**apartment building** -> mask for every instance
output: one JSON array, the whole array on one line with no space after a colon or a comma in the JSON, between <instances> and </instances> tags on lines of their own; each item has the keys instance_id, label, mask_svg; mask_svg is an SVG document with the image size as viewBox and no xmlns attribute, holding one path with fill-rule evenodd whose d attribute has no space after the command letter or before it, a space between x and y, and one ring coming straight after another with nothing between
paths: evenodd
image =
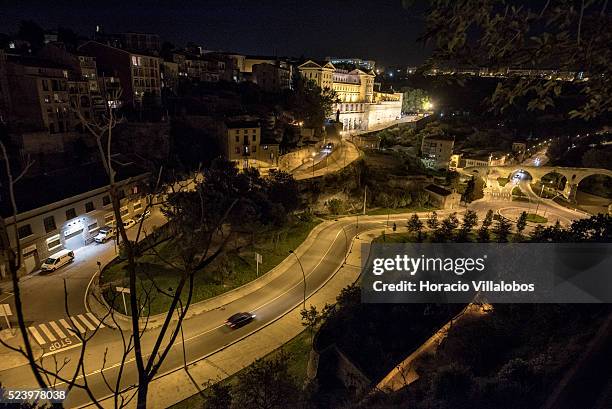
<instances>
[{"instance_id":1,"label":"apartment building","mask_svg":"<svg viewBox=\"0 0 612 409\"><path fill-rule=\"evenodd\" d=\"M454 141L454 137L440 135L442 136L432 136L423 138L421 145L421 157L424 164L429 167L436 169L448 169L453 151Z\"/></svg>"},{"instance_id":2,"label":"apartment building","mask_svg":"<svg viewBox=\"0 0 612 409\"><path fill-rule=\"evenodd\" d=\"M279 148L278 142L273 141L262 141L261 127L259 121L247 120L227 120L222 123L220 133L224 149L225 157L229 160L236 162L239 168L258 167L274 167L278 166Z\"/></svg>"},{"instance_id":3,"label":"apartment building","mask_svg":"<svg viewBox=\"0 0 612 409\"><path fill-rule=\"evenodd\" d=\"M280 61L273 64L267 63L262 63L253 65L252 70L252 79L254 83L258 84L261 89L267 92L278 92L285 89L292 89L292 66L286 63Z\"/></svg>"},{"instance_id":4,"label":"apartment building","mask_svg":"<svg viewBox=\"0 0 612 409\"><path fill-rule=\"evenodd\" d=\"M0 217L4 217L12 247L16 249L15 228L24 260L20 274L26 274L39 268L40 264L50 255L64 249L74 250L91 243L99 228L114 221L114 215L108 189L108 179L101 163L92 163L76 167L50 172L35 178L23 179L15 186L15 194L19 211L15 222L8 200L0 201ZM142 212L145 202L141 194L143 185L147 175L144 170L128 162L114 163L117 172L122 218L131 218L135 213ZM0 185L1 197L7 197L6 183Z\"/></svg>"},{"instance_id":5,"label":"apartment building","mask_svg":"<svg viewBox=\"0 0 612 409\"><path fill-rule=\"evenodd\" d=\"M159 100L161 95L160 58L153 55L138 53L114 47L94 41L89 41L77 48L79 51L95 57L99 73L97 74L109 77L118 77L122 88L122 101L133 106L138 106L142 103L143 97L147 94Z\"/></svg>"}]
</instances>

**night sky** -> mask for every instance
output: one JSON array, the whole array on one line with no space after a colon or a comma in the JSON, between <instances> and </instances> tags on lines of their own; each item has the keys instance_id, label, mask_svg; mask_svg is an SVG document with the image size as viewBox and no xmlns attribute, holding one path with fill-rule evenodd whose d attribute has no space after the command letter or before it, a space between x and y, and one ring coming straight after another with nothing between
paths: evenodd
<instances>
[{"instance_id":1,"label":"night sky","mask_svg":"<svg viewBox=\"0 0 612 409\"><path fill-rule=\"evenodd\" d=\"M21 19L32 19L48 30L60 25L69 27L81 34L90 36L98 23L108 32L134 31L158 33L164 39L182 46L190 41L203 45L207 49L256 54L319 57L332 56L374 59L381 64L417 64L423 61L426 52L416 40L424 24L416 11L403 9L401 0L340 0L334 1L312 0L294 1L262 0L156 1L102 0L98 1L34 0L4 0L0 20L0 32L15 32Z\"/></svg>"}]
</instances>

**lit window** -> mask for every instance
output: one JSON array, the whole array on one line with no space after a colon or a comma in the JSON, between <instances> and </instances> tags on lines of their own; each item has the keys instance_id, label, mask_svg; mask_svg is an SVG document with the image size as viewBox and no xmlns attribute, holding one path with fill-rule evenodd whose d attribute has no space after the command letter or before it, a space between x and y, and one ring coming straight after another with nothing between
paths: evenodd
<instances>
[{"instance_id":1,"label":"lit window","mask_svg":"<svg viewBox=\"0 0 612 409\"><path fill-rule=\"evenodd\" d=\"M56 235L51 237L47 239L46 240L47 247L49 251L55 250L57 248L61 246L61 243L59 234Z\"/></svg>"}]
</instances>

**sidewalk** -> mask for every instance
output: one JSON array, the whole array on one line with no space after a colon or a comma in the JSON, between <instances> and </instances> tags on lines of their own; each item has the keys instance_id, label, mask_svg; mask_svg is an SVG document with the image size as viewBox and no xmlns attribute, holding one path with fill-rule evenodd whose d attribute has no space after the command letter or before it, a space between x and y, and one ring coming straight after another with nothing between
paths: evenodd
<instances>
[{"instance_id":1,"label":"sidewalk","mask_svg":"<svg viewBox=\"0 0 612 409\"><path fill-rule=\"evenodd\" d=\"M188 375L184 368L176 369L157 378L150 384L148 400L150 408L166 408L183 400L197 393L210 381L218 381L230 376L283 345L304 330L301 320L301 301L297 305L276 320L265 326L222 348L188 364ZM370 242L380 234L380 227L360 234L360 238L352 241L346 264L342 266L307 299L307 307L314 304L319 311L324 305L334 303L339 292L344 288L357 280L361 271L361 244ZM112 407L112 402L107 400L100 403L105 407ZM128 408L136 407L136 402L132 400Z\"/></svg>"}]
</instances>

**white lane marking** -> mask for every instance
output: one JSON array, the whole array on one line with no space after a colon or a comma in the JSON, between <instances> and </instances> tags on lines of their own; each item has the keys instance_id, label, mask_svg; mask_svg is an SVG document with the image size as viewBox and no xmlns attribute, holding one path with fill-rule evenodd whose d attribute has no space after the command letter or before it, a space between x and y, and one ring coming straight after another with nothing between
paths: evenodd
<instances>
[{"instance_id":1,"label":"white lane marking","mask_svg":"<svg viewBox=\"0 0 612 409\"><path fill-rule=\"evenodd\" d=\"M62 325L67 329L70 334L75 335L76 335L76 330L74 330L70 324L64 319L63 318L59 320Z\"/></svg>"},{"instance_id":2,"label":"white lane marking","mask_svg":"<svg viewBox=\"0 0 612 409\"><path fill-rule=\"evenodd\" d=\"M30 332L39 344L42 345L46 343L46 342L42 336L40 334L35 327L30 327L28 328Z\"/></svg>"},{"instance_id":3,"label":"white lane marking","mask_svg":"<svg viewBox=\"0 0 612 409\"><path fill-rule=\"evenodd\" d=\"M81 321L83 323L87 326L88 329L92 331L95 330L95 326L90 323L82 314L79 314L78 317ZM73 319L74 319L76 320L77 319L73 317Z\"/></svg>"},{"instance_id":4,"label":"white lane marking","mask_svg":"<svg viewBox=\"0 0 612 409\"><path fill-rule=\"evenodd\" d=\"M98 319L93 313L89 312L85 314L94 324L95 325L100 327L98 328L103 328L106 326L98 320Z\"/></svg>"},{"instance_id":5,"label":"white lane marking","mask_svg":"<svg viewBox=\"0 0 612 409\"><path fill-rule=\"evenodd\" d=\"M46 336L52 342L57 340L55 336L53 334L48 328L45 324L40 324L39 327Z\"/></svg>"},{"instance_id":6,"label":"white lane marking","mask_svg":"<svg viewBox=\"0 0 612 409\"><path fill-rule=\"evenodd\" d=\"M88 313L91 312L88 305L87 301L87 297L89 292L89 289L94 279L98 273L99 272L95 272L93 276L91 278L86 288L86 290L84 296L84 304L85 308Z\"/></svg>"},{"instance_id":7,"label":"white lane marking","mask_svg":"<svg viewBox=\"0 0 612 409\"><path fill-rule=\"evenodd\" d=\"M65 334L57 324L55 321L50 321L49 324L55 332L56 334L60 336L60 338L67 338Z\"/></svg>"},{"instance_id":8,"label":"white lane marking","mask_svg":"<svg viewBox=\"0 0 612 409\"><path fill-rule=\"evenodd\" d=\"M86 332L86 330L79 322L76 318L77 317L71 317L71 323L76 327L78 331L82 334Z\"/></svg>"}]
</instances>

